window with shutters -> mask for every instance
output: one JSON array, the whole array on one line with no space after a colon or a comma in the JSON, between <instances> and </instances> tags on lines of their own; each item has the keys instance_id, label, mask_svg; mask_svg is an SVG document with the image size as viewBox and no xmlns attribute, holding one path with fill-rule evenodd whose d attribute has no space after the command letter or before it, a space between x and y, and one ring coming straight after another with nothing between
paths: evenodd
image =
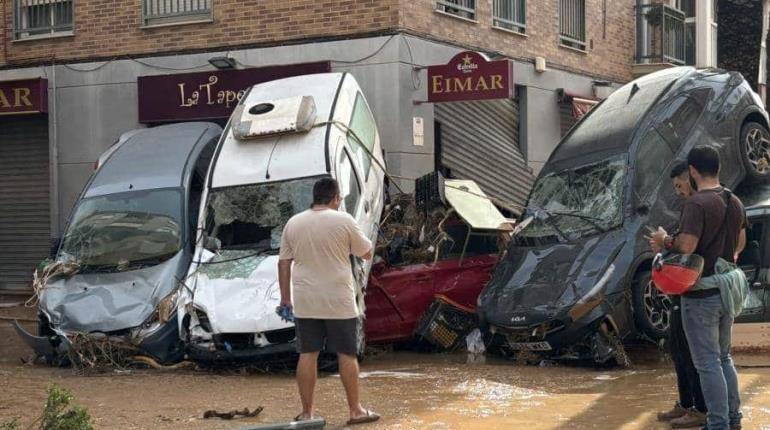
<instances>
[{"instance_id":1,"label":"window with shutters","mask_svg":"<svg viewBox=\"0 0 770 430\"><path fill-rule=\"evenodd\" d=\"M476 19L476 0L438 0L436 3L436 11L453 15L463 18L472 20Z\"/></svg>"},{"instance_id":2,"label":"window with shutters","mask_svg":"<svg viewBox=\"0 0 770 430\"><path fill-rule=\"evenodd\" d=\"M493 26L502 29L508 30L522 34L526 33L526 19L525 0L493 0Z\"/></svg>"},{"instance_id":3,"label":"window with shutters","mask_svg":"<svg viewBox=\"0 0 770 430\"><path fill-rule=\"evenodd\" d=\"M560 43L565 46L582 50L586 50L586 19L585 0L560 0Z\"/></svg>"},{"instance_id":4,"label":"window with shutters","mask_svg":"<svg viewBox=\"0 0 770 430\"><path fill-rule=\"evenodd\" d=\"M213 0L143 0L142 4L143 26L156 26L182 24L201 22L209 22L213 20Z\"/></svg>"},{"instance_id":5,"label":"window with shutters","mask_svg":"<svg viewBox=\"0 0 770 430\"><path fill-rule=\"evenodd\" d=\"M14 39L19 40L44 36L52 36L71 33L73 29L73 0L13 0Z\"/></svg>"}]
</instances>

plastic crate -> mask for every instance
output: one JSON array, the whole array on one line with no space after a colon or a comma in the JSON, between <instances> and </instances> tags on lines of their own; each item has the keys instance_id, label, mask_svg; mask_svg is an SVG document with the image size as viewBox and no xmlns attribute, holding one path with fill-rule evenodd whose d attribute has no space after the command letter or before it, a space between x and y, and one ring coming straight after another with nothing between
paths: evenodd
<instances>
[{"instance_id":1,"label":"plastic crate","mask_svg":"<svg viewBox=\"0 0 770 430\"><path fill-rule=\"evenodd\" d=\"M435 171L415 179L415 204L418 210L425 211L429 210L435 207L444 205L444 192L443 194L444 178L439 172Z\"/></svg>"},{"instance_id":2,"label":"plastic crate","mask_svg":"<svg viewBox=\"0 0 770 430\"><path fill-rule=\"evenodd\" d=\"M473 309L467 308L455 303L443 296L437 296L423 315L417 327L416 334L418 339L422 339L435 346L448 351L455 351L465 344L464 339L478 324L477 317Z\"/></svg>"}]
</instances>

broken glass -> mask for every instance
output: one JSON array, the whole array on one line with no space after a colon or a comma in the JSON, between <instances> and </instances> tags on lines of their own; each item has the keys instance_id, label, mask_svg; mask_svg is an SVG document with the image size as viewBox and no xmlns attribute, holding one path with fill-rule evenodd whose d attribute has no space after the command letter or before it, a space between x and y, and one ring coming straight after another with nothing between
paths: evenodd
<instances>
[{"instance_id":1,"label":"broken glass","mask_svg":"<svg viewBox=\"0 0 770 430\"><path fill-rule=\"evenodd\" d=\"M279 248L283 227L292 216L311 207L313 186L319 178L314 177L271 183L245 185L212 190L208 201L207 227L208 235L221 241L222 249L254 249L275 250Z\"/></svg>"},{"instance_id":2,"label":"broken glass","mask_svg":"<svg viewBox=\"0 0 770 430\"><path fill-rule=\"evenodd\" d=\"M158 264L174 256L181 248L182 241L181 218L182 203L180 189L162 189L160 190L136 191L83 199L77 207L67 231L64 236L59 261L76 261L81 267L80 272L110 272L131 270Z\"/></svg>"},{"instance_id":3,"label":"broken glass","mask_svg":"<svg viewBox=\"0 0 770 430\"><path fill-rule=\"evenodd\" d=\"M532 238L550 236L557 236L567 239L575 239L585 235L605 231L622 223L622 210L624 179L626 175L626 157L624 155L600 162L550 174L537 179L530 197L527 212L535 215L533 220L519 235Z\"/></svg>"}]
</instances>

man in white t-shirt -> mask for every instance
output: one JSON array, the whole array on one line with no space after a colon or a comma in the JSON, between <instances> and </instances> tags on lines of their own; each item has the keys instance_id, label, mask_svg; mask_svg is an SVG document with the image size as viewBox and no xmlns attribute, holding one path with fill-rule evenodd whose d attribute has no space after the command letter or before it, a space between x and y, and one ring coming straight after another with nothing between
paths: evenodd
<instances>
[{"instance_id":1,"label":"man in white t-shirt","mask_svg":"<svg viewBox=\"0 0 770 430\"><path fill-rule=\"evenodd\" d=\"M313 419L313 397L317 374L317 359L321 349L337 354L340 375L347 397L350 414L348 425L372 422L380 419L378 415L362 407L359 400L358 377L359 371L357 357L361 313L356 302L356 288L349 255L369 260L372 256L372 244L361 231L354 218L347 213L337 210L342 202L337 181L328 177L316 181L313 190L313 204L311 208L292 217L284 228L280 245L279 279L281 295L281 305L293 310L295 318L297 350L300 356L297 368L297 380L303 411L295 420Z\"/></svg>"}]
</instances>

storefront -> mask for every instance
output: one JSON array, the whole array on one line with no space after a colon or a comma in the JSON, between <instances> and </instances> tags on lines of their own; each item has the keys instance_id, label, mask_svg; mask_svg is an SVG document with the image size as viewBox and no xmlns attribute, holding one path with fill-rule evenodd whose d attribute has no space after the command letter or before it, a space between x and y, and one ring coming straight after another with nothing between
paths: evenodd
<instances>
[{"instance_id":1,"label":"storefront","mask_svg":"<svg viewBox=\"0 0 770 430\"><path fill-rule=\"evenodd\" d=\"M0 82L0 295L19 293L26 294L29 290L32 271L41 260L47 256L50 246L50 212L49 135L47 91L47 79L37 79Z\"/></svg>"},{"instance_id":2,"label":"storefront","mask_svg":"<svg viewBox=\"0 0 770 430\"><path fill-rule=\"evenodd\" d=\"M488 61L482 54L467 51L456 54L447 64L428 67L428 102L434 103L434 133L436 169L448 177L475 180L488 195L496 199L499 205L514 213L519 213L526 200L534 179L519 145L519 104L515 96L511 60Z\"/></svg>"},{"instance_id":3,"label":"storefront","mask_svg":"<svg viewBox=\"0 0 770 430\"><path fill-rule=\"evenodd\" d=\"M327 61L304 63L252 68L162 75L140 76L137 79L138 109L139 122L151 126L165 123L189 121L212 121L224 126L233 110L248 89L252 86L260 83L299 75L331 72L331 64Z\"/></svg>"}]
</instances>

